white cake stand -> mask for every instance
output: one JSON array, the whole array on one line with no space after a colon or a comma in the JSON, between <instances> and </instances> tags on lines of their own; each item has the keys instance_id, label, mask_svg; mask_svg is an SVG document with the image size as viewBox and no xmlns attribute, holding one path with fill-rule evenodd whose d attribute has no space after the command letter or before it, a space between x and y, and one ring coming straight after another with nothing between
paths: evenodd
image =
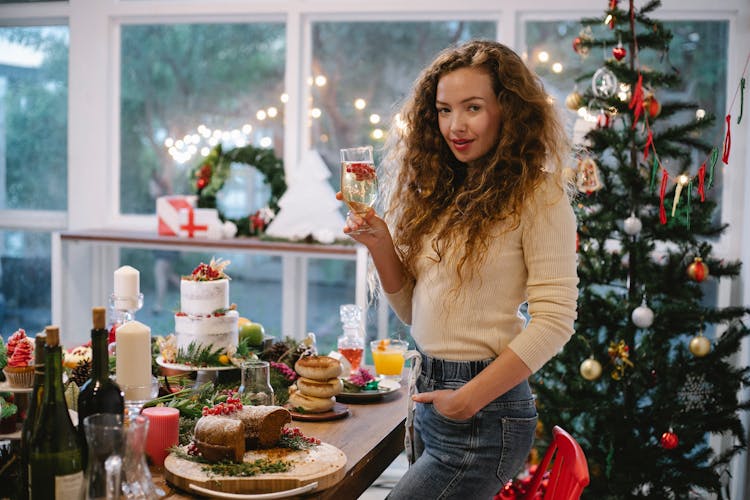
<instances>
[{"instance_id":1,"label":"white cake stand","mask_svg":"<svg viewBox=\"0 0 750 500\"><path fill-rule=\"evenodd\" d=\"M195 383L195 387L198 387L208 382L214 382L218 377L218 372L228 370L238 369L240 368L234 365L220 366L206 366L198 367L190 365L175 363L169 363L163 360L163 356L159 355L156 359L156 363L160 366L165 368L188 372L196 371L197 373Z\"/></svg>"}]
</instances>

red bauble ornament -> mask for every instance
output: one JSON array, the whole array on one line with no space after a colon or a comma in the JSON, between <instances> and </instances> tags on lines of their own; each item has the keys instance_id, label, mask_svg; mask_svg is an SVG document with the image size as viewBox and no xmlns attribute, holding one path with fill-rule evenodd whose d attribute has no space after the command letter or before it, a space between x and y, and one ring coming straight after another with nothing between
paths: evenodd
<instances>
[{"instance_id":1,"label":"red bauble ornament","mask_svg":"<svg viewBox=\"0 0 750 500\"><path fill-rule=\"evenodd\" d=\"M643 104L644 108L651 118L656 118L660 114L661 110L661 105L657 99L652 95L645 97Z\"/></svg>"},{"instance_id":2,"label":"red bauble ornament","mask_svg":"<svg viewBox=\"0 0 750 500\"><path fill-rule=\"evenodd\" d=\"M206 187L206 186L208 182L206 178L202 177L198 179L197 178L196 185L197 189L200 190L201 190Z\"/></svg>"},{"instance_id":3,"label":"red bauble ornament","mask_svg":"<svg viewBox=\"0 0 750 500\"><path fill-rule=\"evenodd\" d=\"M671 430L664 432L661 436L659 444L665 449L670 450L675 448L679 445L679 440L676 434Z\"/></svg>"},{"instance_id":4,"label":"red bauble ornament","mask_svg":"<svg viewBox=\"0 0 750 500\"><path fill-rule=\"evenodd\" d=\"M708 266L704 263L700 257L695 257L693 262L688 266L687 271L688 276L693 280L700 283L707 279L709 275L709 270Z\"/></svg>"},{"instance_id":5,"label":"red bauble ornament","mask_svg":"<svg viewBox=\"0 0 750 500\"><path fill-rule=\"evenodd\" d=\"M625 57L627 53L625 48L620 45L617 46L612 49L612 53L616 60L620 61Z\"/></svg>"}]
</instances>

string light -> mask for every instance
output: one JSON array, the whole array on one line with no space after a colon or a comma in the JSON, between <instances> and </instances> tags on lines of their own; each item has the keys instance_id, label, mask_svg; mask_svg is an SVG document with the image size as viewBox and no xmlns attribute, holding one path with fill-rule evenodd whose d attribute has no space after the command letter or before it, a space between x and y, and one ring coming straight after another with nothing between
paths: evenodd
<instances>
[{"instance_id":1,"label":"string light","mask_svg":"<svg viewBox=\"0 0 750 500\"><path fill-rule=\"evenodd\" d=\"M359 98L354 100L354 107L359 110L363 110L366 106L367 104L365 100L361 98Z\"/></svg>"},{"instance_id":2,"label":"string light","mask_svg":"<svg viewBox=\"0 0 750 500\"><path fill-rule=\"evenodd\" d=\"M554 73L561 73L563 70L563 66L561 63L557 62L553 64L551 68Z\"/></svg>"},{"instance_id":3,"label":"string light","mask_svg":"<svg viewBox=\"0 0 750 500\"><path fill-rule=\"evenodd\" d=\"M376 114L371 114L369 118L370 123L373 124L378 124L381 120L381 119L380 115Z\"/></svg>"},{"instance_id":4,"label":"string light","mask_svg":"<svg viewBox=\"0 0 750 500\"><path fill-rule=\"evenodd\" d=\"M318 108L312 108L310 111L310 116L315 119L320 118L321 114L322 116L322 111Z\"/></svg>"},{"instance_id":5,"label":"string light","mask_svg":"<svg viewBox=\"0 0 750 500\"><path fill-rule=\"evenodd\" d=\"M273 118L277 116L278 114L278 110L276 107L270 106L266 111L268 117Z\"/></svg>"},{"instance_id":6,"label":"string light","mask_svg":"<svg viewBox=\"0 0 750 500\"><path fill-rule=\"evenodd\" d=\"M289 100L289 98L288 94L284 93L283 92L280 96L280 101L283 103L287 103Z\"/></svg>"},{"instance_id":7,"label":"string light","mask_svg":"<svg viewBox=\"0 0 750 500\"><path fill-rule=\"evenodd\" d=\"M540 51L537 56L538 61L544 63L548 62L550 57L548 52L544 51Z\"/></svg>"},{"instance_id":8,"label":"string light","mask_svg":"<svg viewBox=\"0 0 750 500\"><path fill-rule=\"evenodd\" d=\"M316 86L321 87L325 86L327 82L327 78L323 75L319 75L317 76L316 76L314 81Z\"/></svg>"}]
</instances>

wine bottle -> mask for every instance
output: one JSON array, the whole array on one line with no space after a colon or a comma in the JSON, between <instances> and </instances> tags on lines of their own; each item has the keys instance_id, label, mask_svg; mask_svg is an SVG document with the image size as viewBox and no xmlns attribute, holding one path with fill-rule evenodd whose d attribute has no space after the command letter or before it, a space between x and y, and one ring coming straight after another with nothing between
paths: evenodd
<instances>
[{"instance_id":1,"label":"wine bottle","mask_svg":"<svg viewBox=\"0 0 750 500\"><path fill-rule=\"evenodd\" d=\"M38 423L30 442L28 472L29 496L30 500L79 499L83 495L84 478L82 462L81 446L78 435L70 417L64 396L62 378L62 352L59 342L59 327L49 326L45 328L46 337L45 356L44 394L43 402L39 410Z\"/></svg>"},{"instance_id":2,"label":"wine bottle","mask_svg":"<svg viewBox=\"0 0 750 500\"><path fill-rule=\"evenodd\" d=\"M124 396L122 390L109 376L109 365L108 342L109 332L106 328L106 311L104 307L94 307L92 311L93 327L91 331L92 363L91 375L81 388L78 398L78 416L79 420L78 431L82 445L84 470L88 459L88 450L84 430L83 419L92 414L99 413L124 414Z\"/></svg>"},{"instance_id":3,"label":"wine bottle","mask_svg":"<svg viewBox=\"0 0 750 500\"><path fill-rule=\"evenodd\" d=\"M44 348L46 341L46 335L43 333L38 333L35 337L35 371L33 387L21 433L21 463L20 474L23 487L20 489L22 498L27 498L28 494L28 489L26 486L28 479L29 451L31 440L37 424L44 393L44 371L45 353Z\"/></svg>"}]
</instances>

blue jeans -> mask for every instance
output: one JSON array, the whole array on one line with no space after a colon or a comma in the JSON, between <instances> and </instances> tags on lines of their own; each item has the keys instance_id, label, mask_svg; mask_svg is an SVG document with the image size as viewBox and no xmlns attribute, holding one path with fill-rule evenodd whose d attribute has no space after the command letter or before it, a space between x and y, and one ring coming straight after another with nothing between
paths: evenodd
<instances>
[{"instance_id":1,"label":"blue jeans","mask_svg":"<svg viewBox=\"0 0 750 500\"><path fill-rule=\"evenodd\" d=\"M414 428L414 447L417 458L388 496L389 500L423 499L427 500L450 499L473 500L491 499L503 486L521 470L533 445L537 419L535 401L528 382L524 381L486 406L470 419L456 420L441 415L432 404L417 404ZM465 362L440 360L422 354L422 367L417 386L420 393L443 389L458 389L488 365L492 360Z\"/></svg>"}]
</instances>

